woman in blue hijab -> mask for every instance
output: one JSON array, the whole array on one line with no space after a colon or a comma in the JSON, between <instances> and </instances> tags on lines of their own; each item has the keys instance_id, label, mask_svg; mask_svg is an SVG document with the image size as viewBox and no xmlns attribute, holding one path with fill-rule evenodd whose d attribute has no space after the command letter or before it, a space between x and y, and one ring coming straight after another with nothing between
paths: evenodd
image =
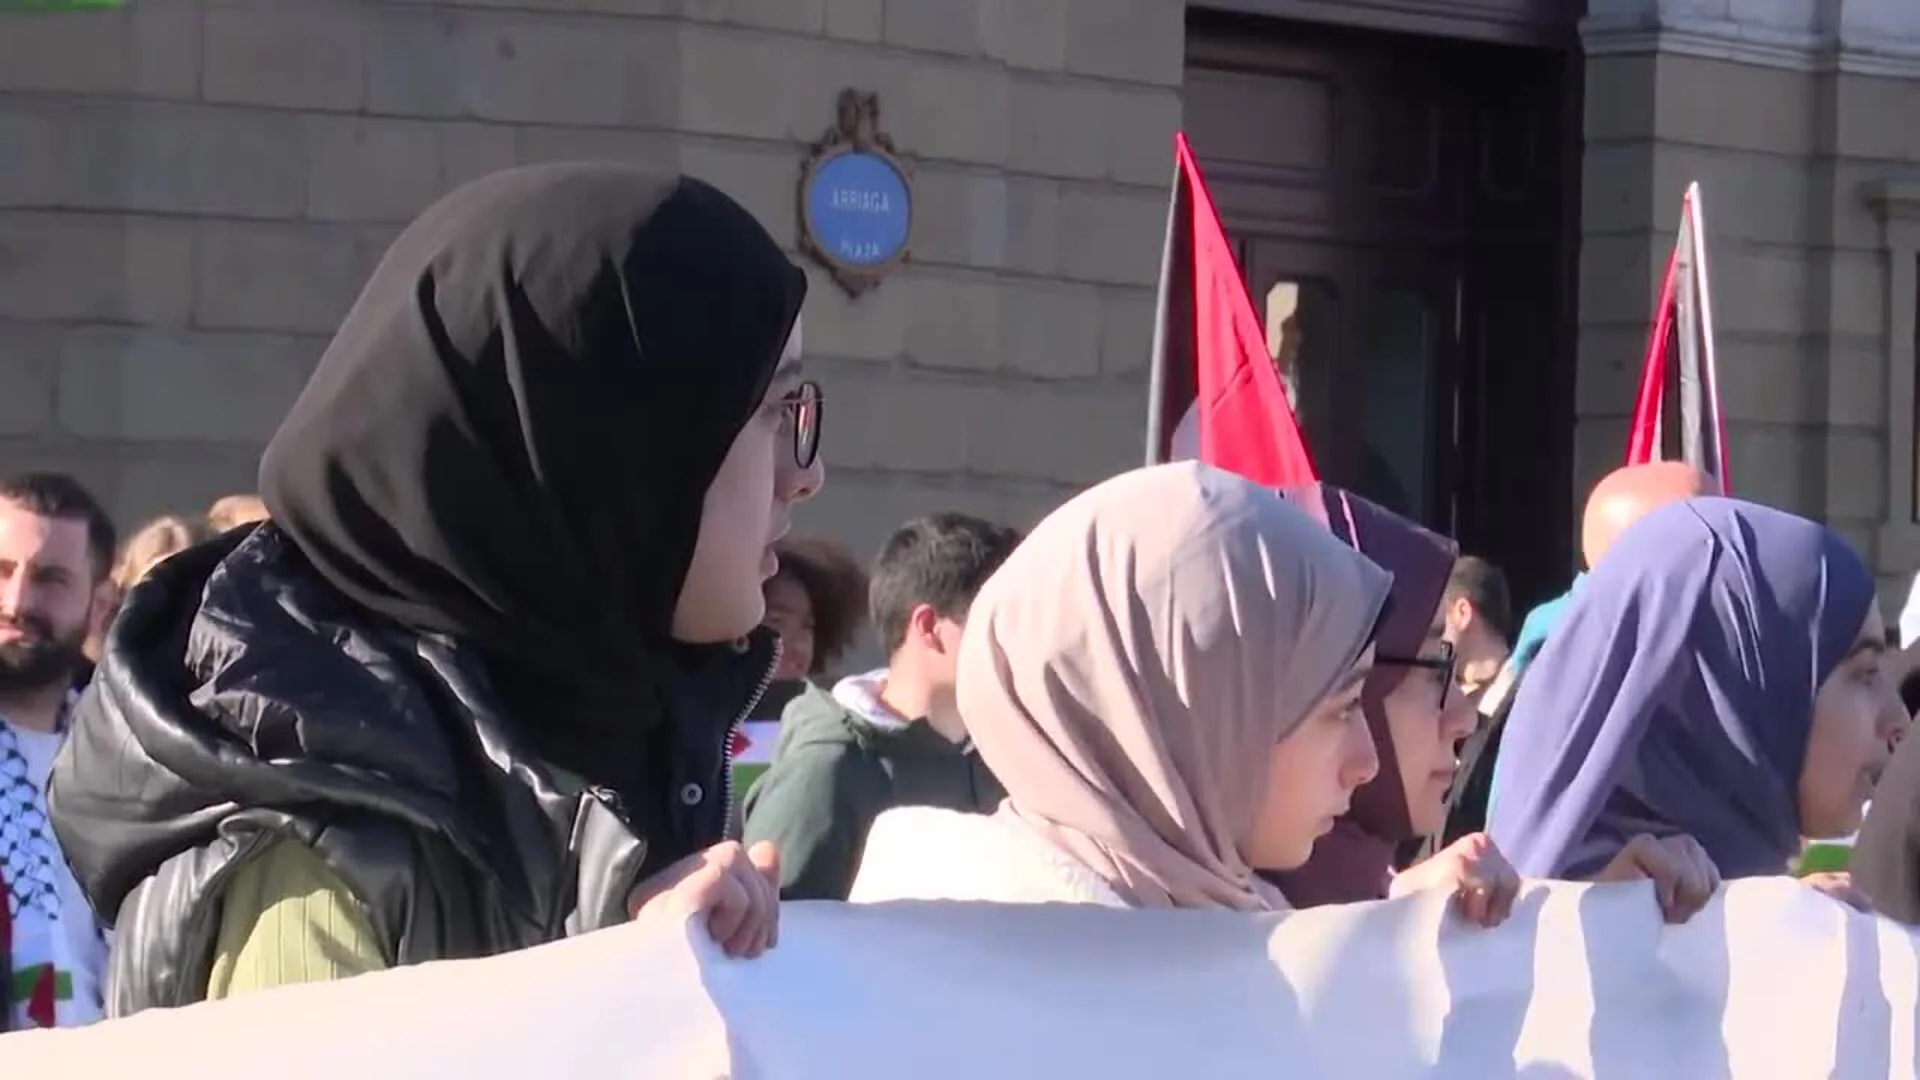
<instances>
[{"instance_id":1,"label":"woman in blue hijab","mask_svg":"<svg viewBox=\"0 0 1920 1080\"><path fill-rule=\"evenodd\" d=\"M1642 856L1649 843L1690 837L1725 877L1785 874L1805 837L1852 833L1905 718L1893 686L1880 669L1886 639L1871 573L1833 530L1787 513L1733 499L1702 497L1663 507L1627 531L1590 575L1520 690L1499 763L1488 832L1524 876L1610 879L1622 861Z\"/></svg>"}]
</instances>

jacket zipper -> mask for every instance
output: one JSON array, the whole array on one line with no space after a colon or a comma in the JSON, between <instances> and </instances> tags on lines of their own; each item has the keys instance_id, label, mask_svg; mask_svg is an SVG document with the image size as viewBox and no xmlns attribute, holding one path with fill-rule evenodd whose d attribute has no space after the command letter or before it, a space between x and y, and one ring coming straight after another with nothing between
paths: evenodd
<instances>
[{"instance_id":1,"label":"jacket zipper","mask_svg":"<svg viewBox=\"0 0 1920 1080\"><path fill-rule=\"evenodd\" d=\"M746 722L768 689L778 668L784 645L776 636L769 662L756 687L728 728L723 743L723 772L724 812L723 827L730 827L734 820L735 803L733 746Z\"/></svg>"}]
</instances>

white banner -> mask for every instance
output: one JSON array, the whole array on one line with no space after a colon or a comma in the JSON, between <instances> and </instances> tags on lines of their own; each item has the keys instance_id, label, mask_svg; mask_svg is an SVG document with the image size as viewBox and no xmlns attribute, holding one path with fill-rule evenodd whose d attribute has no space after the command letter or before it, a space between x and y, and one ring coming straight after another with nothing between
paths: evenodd
<instances>
[{"instance_id":1,"label":"white banner","mask_svg":"<svg viewBox=\"0 0 1920 1080\"><path fill-rule=\"evenodd\" d=\"M654 1080L839 1080L1188 1077L1389 1078L1603 1077L1911 1080L1915 1075L1915 1017L1920 991L1915 937L1893 923L1856 914L1786 879L1740 882L1683 928L1659 923L1649 885L1529 885L1510 923L1491 932L1458 925L1439 895L1267 917L1050 906L797 904L785 910L780 947L758 961L726 961L692 925L639 924L497 959L439 964L59 1032L0 1037L0 1075L112 1078L268 1076L290 1080L450 1077L642 1077Z\"/></svg>"}]
</instances>

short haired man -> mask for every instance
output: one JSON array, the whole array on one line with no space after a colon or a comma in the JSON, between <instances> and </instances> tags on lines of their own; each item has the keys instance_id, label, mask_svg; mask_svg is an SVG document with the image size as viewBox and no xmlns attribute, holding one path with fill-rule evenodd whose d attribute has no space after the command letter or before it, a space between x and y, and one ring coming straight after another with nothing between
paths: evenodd
<instances>
[{"instance_id":1,"label":"short haired man","mask_svg":"<svg viewBox=\"0 0 1920 1080\"><path fill-rule=\"evenodd\" d=\"M1509 656L1512 632L1512 607L1508 585L1502 570L1481 557L1465 555L1456 560L1443 596L1444 623L1443 636L1454 650L1456 680L1467 697L1476 698L1497 675Z\"/></svg>"},{"instance_id":2,"label":"short haired man","mask_svg":"<svg viewBox=\"0 0 1920 1080\"><path fill-rule=\"evenodd\" d=\"M9 919L0 937L0 978L7 989L4 1029L82 1025L102 1016L102 984L107 948L99 921L69 869L49 823L45 789L53 761L65 738L67 719L85 663L85 644L113 603L107 581L117 543L112 523L91 494L73 478L57 473L30 473L0 479L0 869Z\"/></svg>"},{"instance_id":3,"label":"short haired man","mask_svg":"<svg viewBox=\"0 0 1920 1080\"><path fill-rule=\"evenodd\" d=\"M910 521L888 539L873 567L870 589L871 615L889 659L885 669L843 679L829 693L811 685L786 707L773 762L745 799L745 842L773 841L780 852L781 893L784 899L845 899L859 865L867 832L880 812L900 806L929 806L980 813L994 809L1005 794L971 748L954 701L956 662L967 610L980 587L1019 542L1017 531L967 515L945 512Z\"/></svg>"}]
</instances>

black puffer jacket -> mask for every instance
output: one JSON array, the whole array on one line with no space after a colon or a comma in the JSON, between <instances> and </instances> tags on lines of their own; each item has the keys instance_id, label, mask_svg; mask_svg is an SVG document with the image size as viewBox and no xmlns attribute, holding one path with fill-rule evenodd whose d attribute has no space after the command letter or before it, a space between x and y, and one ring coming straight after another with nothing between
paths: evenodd
<instances>
[{"instance_id":1,"label":"black puffer jacket","mask_svg":"<svg viewBox=\"0 0 1920 1080\"><path fill-rule=\"evenodd\" d=\"M647 873L722 838L730 799L725 750L731 720L747 714L771 675L775 649L769 636L688 655L660 740L657 806L630 812L605 792L570 785L528 754L471 652L366 616L319 577L285 535L270 524L191 550L161 565L126 598L51 784L54 827L80 882L117 933L108 990L110 1015L192 1003L205 995L224 888L237 868L283 838L310 845L362 900L393 964L506 952L622 921L630 886Z\"/></svg>"}]
</instances>

